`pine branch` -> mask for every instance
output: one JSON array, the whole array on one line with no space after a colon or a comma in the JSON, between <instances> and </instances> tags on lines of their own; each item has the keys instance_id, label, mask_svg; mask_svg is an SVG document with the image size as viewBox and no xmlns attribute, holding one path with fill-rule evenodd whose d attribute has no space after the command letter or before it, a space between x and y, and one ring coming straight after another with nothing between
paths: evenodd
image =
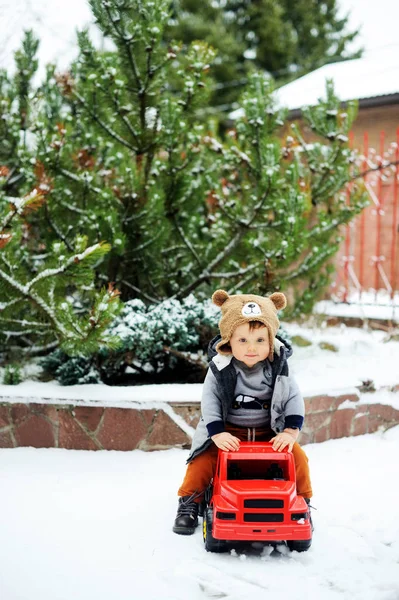
<instances>
[{"instance_id":1,"label":"pine branch","mask_svg":"<svg viewBox=\"0 0 399 600\"><path fill-rule=\"evenodd\" d=\"M209 279L215 278L216 279L231 279L240 276L244 275L255 270L260 267L263 263L259 261L258 263L254 263L249 266L245 268L238 269L237 271L228 272L224 272L217 273L213 272L208 275Z\"/></svg>"},{"instance_id":2,"label":"pine branch","mask_svg":"<svg viewBox=\"0 0 399 600\"><path fill-rule=\"evenodd\" d=\"M46 269L40 273L23 288L27 293L37 282L50 277L50 278L64 273L73 265L81 262L95 251L100 248L103 244L101 242L89 247L81 253L76 254L67 259L65 263L56 268L50 269Z\"/></svg>"},{"instance_id":3,"label":"pine branch","mask_svg":"<svg viewBox=\"0 0 399 600\"><path fill-rule=\"evenodd\" d=\"M6 199L12 206L0 225L0 231L4 231L9 226L13 219L17 216L21 216L28 205L34 201L39 201L40 197L36 190L35 190L23 198L6 197Z\"/></svg>"},{"instance_id":4,"label":"pine branch","mask_svg":"<svg viewBox=\"0 0 399 600\"><path fill-rule=\"evenodd\" d=\"M49 213L48 205L46 203L45 207L45 211L44 209L46 219L48 223L57 236L66 246L70 252L73 252L73 248L71 244L69 243L67 239L52 220Z\"/></svg>"},{"instance_id":5,"label":"pine branch","mask_svg":"<svg viewBox=\"0 0 399 600\"><path fill-rule=\"evenodd\" d=\"M329 164L324 168L320 179L317 183L318 189L312 195L312 204L315 205L317 204L317 200L324 195L326 187L323 190L323 183L325 183L327 179L331 177L332 170L334 170L334 166L336 162L341 151L341 147L339 145L331 158ZM340 185L338 189L342 189Z\"/></svg>"},{"instance_id":6,"label":"pine branch","mask_svg":"<svg viewBox=\"0 0 399 600\"><path fill-rule=\"evenodd\" d=\"M299 268L289 274L285 275L284 278L285 281L291 281L305 275L316 268L318 266L322 266L326 261L330 257L334 255L336 251L336 247L332 244L326 247L325 251L317 254L312 261L311 258L308 254L307 260L305 259L302 263Z\"/></svg>"},{"instance_id":7,"label":"pine branch","mask_svg":"<svg viewBox=\"0 0 399 600\"><path fill-rule=\"evenodd\" d=\"M240 241L244 233L244 229L240 229L225 248L220 252L210 264L208 268L202 271L200 275L196 277L196 279L189 284L178 293L172 296L171 298L183 298L188 295L195 289L210 277L213 270L217 266L225 259Z\"/></svg>"},{"instance_id":8,"label":"pine branch","mask_svg":"<svg viewBox=\"0 0 399 600\"><path fill-rule=\"evenodd\" d=\"M42 322L23 320L18 319L0 318L0 322L4 323L15 324L19 325L22 327L32 326L33 327L40 327L41 329L50 328L51 326L50 324Z\"/></svg>"},{"instance_id":9,"label":"pine branch","mask_svg":"<svg viewBox=\"0 0 399 600\"><path fill-rule=\"evenodd\" d=\"M137 147L135 151L139 154L143 153L144 149L141 149L139 139L138 133L134 130L132 125L130 121L126 115L121 114L120 109L121 109L120 105L114 95L114 94L110 93L109 89L105 88L101 85L97 84L99 89L111 100L116 110L116 115L120 118L127 128L133 137L136 143Z\"/></svg>"},{"instance_id":10,"label":"pine branch","mask_svg":"<svg viewBox=\"0 0 399 600\"><path fill-rule=\"evenodd\" d=\"M202 368L203 369L207 367L207 362L200 358L194 359L189 353L176 350L170 347L165 345L163 347L163 351L168 354L171 354L189 363Z\"/></svg>"},{"instance_id":11,"label":"pine branch","mask_svg":"<svg viewBox=\"0 0 399 600\"><path fill-rule=\"evenodd\" d=\"M102 190L99 188L91 186L89 183L85 182L82 181L81 177L69 171L63 167L58 166L53 163L54 168L60 173L62 174L69 179L77 183L81 184L84 183L86 184L89 190L94 192L97 194L101 194ZM74 210L77 212L82 209L75 208L74 206ZM83 212L83 214L87 214L89 213Z\"/></svg>"},{"instance_id":12,"label":"pine branch","mask_svg":"<svg viewBox=\"0 0 399 600\"><path fill-rule=\"evenodd\" d=\"M26 336L30 334L39 336L44 336L48 335L48 331L41 331L36 329L38 328L35 328L30 329L26 328L25 327L23 331L13 331L1 330L1 335L4 335L7 339L11 337L16 337L23 338L25 342L26 341L30 343L31 343L29 339ZM0 322L2 321L0 318Z\"/></svg>"},{"instance_id":13,"label":"pine branch","mask_svg":"<svg viewBox=\"0 0 399 600\"><path fill-rule=\"evenodd\" d=\"M32 301L35 304L45 313L54 326L62 335L66 337L68 336L68 332L57 318L54 312L48 304L36 293L30 289L31 285L29 287L20 283L12 277L11 277L0 268L0 278L9 284L11 288L15 290L22 297Z\"/></svg>"},{"instance_id":14,"label":"pine branch","mask_svg":"<svg viewBox=\"0 0 399 600\"><path fill-rule=\"evenodd\" d=\"M193 256L197 263L200 268L202 269L202 263L197 253L192 245L188 239L184 234L184 233L177 222L177 219L175 215L172 217L172 221L180 237L184 244L188 249Z\"/></svg>"},{"instance_id":15,"label":"pine branch","mask_svg":"<svg viewBox=\"0 0 399 600\"><path fill-rule=\"evenodd\" d=\"M150 296L146 293L142 291L138 288L125 280L122 280L121 283L134 291L140 296L144 298L148 301L153 304L159 304L160 300L156 299L155 298Z\"/></svg>"},{"instance_id":16,"label":"pine branch","mask_svg":"<svg viewBox=\"0 0 399 600\"><path fill-rule=\"evenodd\" d=\"M391 166L397 166L399 165L399 161L382 161L381 164L375 167L372 167L351 177L350 180L351 181L362 178L364 178L370 173L378 171L382 171Z\"/></svg>"},{"instance_id":17,"label":"pine branch","mask_svg":"<svg viewBox=\"0 0 399 600\"><path fill-rule=\"evenodd\" d=\"M131 51L131 45L135 40L129 36L128 37L124 31L119 31L117 24L118 21L113 19L109 4L105 2L103 5L107 13L109 21L111 24L116 34L117 39L122 43L126 50L132 70L134 78L135 78L138 91L142 89L142 84L138 69L133 55Z\"/></svg>"},{"instance_id":18,"label":"pine branch","mask_svg":"<svg viewBox=\"0 0 399 600\"><path fill-rule=\"evenodd\" d=\"M48 344L44 346L31 345L26 348L19 346L8 346L7 349L11 352L21 353L25 356L41 356L45 355L59 347L59 342L55 341Z\"/></svg>"},{"instance_id":19,"label":"pine branch","mask_svg":"<svg viewBox=\"0 0 399 600\"><path fill-rule=\"evenodd\" d=\"M135 147L113 130L91 109L83 97L74 89L73 92L74 97L76 97L91 117L99 124L102 129L107 132L109 136L133 152L136 151Z\"/></svg>"},{"instance_id":20,"label":"pine branch","mask_svg":"<svg viewBox=\"0 0 399 600\"><path fill-rule=\"evenodd\" d=\"M70 331L66 329L57 317L53 308L48 302L32 289L36 283L40 282L46 279L55 277L66 272L72 265L82 262L91 254L104 245L101 242L88 248L81 253L76 254L66 260L64 264L57 268L50 269L46 269L40 273L34 278L26 284L21 283L0 268L0 277L15 291L23 298L32 301L38 308L44 312L57 331L67 340L70 336ZM76 325L79 334L83 333L78 327L77 322Z\"/></svg>"}]
</instances>

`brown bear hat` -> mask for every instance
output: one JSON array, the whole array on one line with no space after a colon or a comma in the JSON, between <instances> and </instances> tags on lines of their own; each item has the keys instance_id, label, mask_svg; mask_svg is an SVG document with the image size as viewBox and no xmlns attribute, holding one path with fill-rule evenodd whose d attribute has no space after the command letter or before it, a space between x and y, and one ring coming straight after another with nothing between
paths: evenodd
<instances>
[{"instance_id":1,"label":"brown bear hat","mask_svg":"<svg viewBox=\"0 0 399 600\"><path fill-rule=\"evenodd\" d=\"M274 341L279 325L279 321L277 317L277 311L285 308L287 303L285 295L279 292L276 292L267 297L250 294L229 295L225 290L216 290L212 296L212 302L221 308L222 315L219 325L221 339L216 346L217 353L225 355L232 353L229 344L230 339L235 328L240 325L253 321L259 321L265 324L268 331L270 348L268 359L273 362L274 346Z\"/></svg>"}]
</instances>

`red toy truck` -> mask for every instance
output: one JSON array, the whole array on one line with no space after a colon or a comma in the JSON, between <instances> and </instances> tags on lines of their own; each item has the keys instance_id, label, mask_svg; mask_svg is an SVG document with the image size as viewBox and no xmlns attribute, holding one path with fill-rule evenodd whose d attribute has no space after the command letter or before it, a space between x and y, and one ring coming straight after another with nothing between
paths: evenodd
<instances>
[{"instance_id":1,"label":"red toy truck","mask_svg":"<svg viewBox=\"0 0 399 600\"><path fill-rule=\"evenodd\" d=\"M206 551L215 552L227 551L232 542L260 542L273 543L285 541L290 549L301 552L309 549L312 541L312 529L309 508L304 498L297 496L294 458L291 452L273 450L271 442L241 442L239 451L219 451L215 476L205 495L205 504L203 518L203 537Z\"/></svg>"}]
</instances>

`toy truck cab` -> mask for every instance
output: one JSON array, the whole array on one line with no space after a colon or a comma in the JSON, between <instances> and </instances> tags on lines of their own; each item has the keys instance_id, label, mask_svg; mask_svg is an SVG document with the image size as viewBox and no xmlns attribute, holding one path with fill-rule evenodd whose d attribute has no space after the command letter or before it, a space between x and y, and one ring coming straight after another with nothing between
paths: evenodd
<instances>
[{"instance_id":1,"label":"toy truck cab","mask_svg":"<svg viewBox=\"0 0 399 600\"><path fill-rule=\"evenodd\" d=\"M215 476L206 493L203 521L203 537L206 550L214 552L222 552L227 550L230 542L252 542L256 541L272 543L285 541L291 550L304 551L309 549L312 539L312 529L308 505L304 499L296 493L295 463L292 453L275 451L270 442L241 442L239 451L219 451Z\"/></svg>"}]
</instances>

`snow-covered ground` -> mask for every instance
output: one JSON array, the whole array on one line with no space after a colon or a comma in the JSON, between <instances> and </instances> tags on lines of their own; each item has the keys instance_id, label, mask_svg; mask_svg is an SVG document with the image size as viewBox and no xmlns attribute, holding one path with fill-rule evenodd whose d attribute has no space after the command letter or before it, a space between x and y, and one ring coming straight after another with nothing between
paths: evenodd
<instances>
[{"instance_id":1,"label":"snow-covered ground","mask_svg":"<svg viewBox=\"0 0 399 600\"><path fill-rule=\"evenodd\" d=\"M317 314L332 316L359 318L360 319L390 320L397 323L399 319L399 292L395 292L393 295L386 290L365 290L353 290L349 293L346 302L341 302L339 295L343 296L344 290L339 289L337 297L330 300L324 300L316 303L313 312Z\"/></svg>"},{"instance_id":2,"label":"snow-covered ground","mask_svg":"<svg viewBox=\"0 0 399 600\"><path fill-rule=\"evenodd\" d=\"M200 526L193 537L176 536L171 530L176 508L176 490L182 478L187 451L177 449L154 453L105 451L95 452L25 448L0 450L0 532L0 599L5 600L206 600L214 598L229 600L263 600L272 598L282 600L397 600L399 596L399 541L398 484L399 426L386 432L306 446L315 490L313 516L315 525L314 542L307 554L290 553L282 546L272 554L269 546L238 548L225 556L204 552Z\"/></svg>"}]
</instances>

